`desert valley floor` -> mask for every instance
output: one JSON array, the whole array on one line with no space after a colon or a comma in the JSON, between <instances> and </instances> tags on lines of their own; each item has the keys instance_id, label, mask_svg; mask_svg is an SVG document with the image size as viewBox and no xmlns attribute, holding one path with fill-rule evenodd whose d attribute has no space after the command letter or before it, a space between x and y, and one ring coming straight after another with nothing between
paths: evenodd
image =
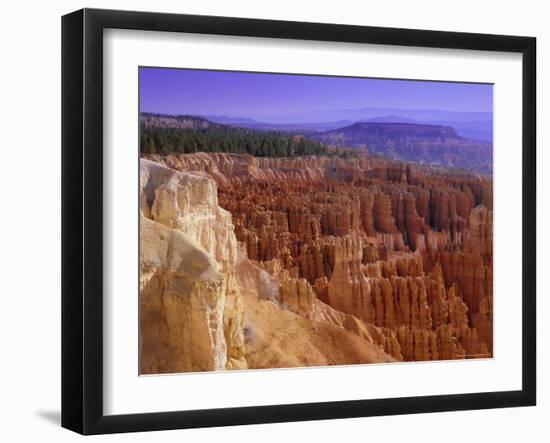
<instances>
[{"instance_id":1,"label":"desert valley floor","mask_svg":"<svg viewBox=\"0 0 550 443\"><path fill-rule=\"evenodd\" d=\"M260 158L242 154L195 153L172 155L144 155L141 160L140 285L140 373L145 374L219 370L314 366L492 357L493 321L492 256L492 180L487 176L396 162L365 156L357 158L322 157Z\"/></svg>"}]
</instances>

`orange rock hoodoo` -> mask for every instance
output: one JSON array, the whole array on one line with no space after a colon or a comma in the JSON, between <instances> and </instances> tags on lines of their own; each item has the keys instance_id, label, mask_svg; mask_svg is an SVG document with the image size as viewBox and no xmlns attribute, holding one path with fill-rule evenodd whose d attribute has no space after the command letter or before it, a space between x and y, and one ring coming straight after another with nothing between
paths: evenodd
<instances>
[{"instance_id":1,"label":"orange rock hoodoo","mask_svg":"<svg viewBox=\"0 0 550 443\"><path fill-rule=\"evenodd\" d=\"M279 285L278 299L291 311L307 318L323 318L368 339L394 359L408 361L492 357L492 182L490 178L440 169L401 164L365 157L352 159L303 157L297 158L255 158L247 155L198 153L194 154L149 157L149 159L173 169L211 177L217 183L219 205L231 213L236 237L251 262L276 279Z\"/></svg>"}]
</instances>

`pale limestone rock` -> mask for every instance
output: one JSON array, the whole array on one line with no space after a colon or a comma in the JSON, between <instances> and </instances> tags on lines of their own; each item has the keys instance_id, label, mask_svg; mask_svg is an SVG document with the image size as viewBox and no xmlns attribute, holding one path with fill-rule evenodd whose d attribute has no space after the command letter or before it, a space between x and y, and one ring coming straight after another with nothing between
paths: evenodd
<instances>
[{"instance_id":1,"label":"pale limestone rock","mask_svg":"<svg viewBox=\"0 0 550 443\"><path fill-rule=\"evenodd\" d=\"M165 227L143 217L141 221L140 238L141 273L140 316L141 373L176 372L223 369L227 361L227 347L224 335L223 317L228 282L220 271L216 262L191 239L183 233Z\"/></svg>"},{"instance_id":2,"label":"pale limestone rock","mask_svg":"<svg viewBox=\"0 0 550 443\"><path fill-rule=\"evenodd\" d=\"M237 245L230 214L218 206L216 184L209 178L193 174L177 172L145 160L141 160L141 201L142 219L140 232L141 270L141 368L143 373L160 372L177 372L246 367L243 330L243 306L234 273L237 257Z\"/></svg>"}]
</instances>

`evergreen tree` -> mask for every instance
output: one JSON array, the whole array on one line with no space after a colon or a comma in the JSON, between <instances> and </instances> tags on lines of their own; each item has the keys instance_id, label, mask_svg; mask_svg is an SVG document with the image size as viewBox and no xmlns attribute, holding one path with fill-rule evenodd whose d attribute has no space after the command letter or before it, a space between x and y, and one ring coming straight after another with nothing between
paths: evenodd
<instances>
[{"instance_id":1,"label":"evergreen tree","mask_svg":"<svg viewBox=\"0 0 550 443\"><path fill-rule=\"evenodd\" d=\"M350 155L349 151L340 153L333 150L329 150L325 145L294 134L282 132L264 132L227 126L227 128L203 129L165 128L155 127L141 128L140 139L140 149L142 153L147 154L161 153L166 154L172 153L219 152L245 153L260 157L285 157L297 155Z\"/></svg>"}]
</instances>

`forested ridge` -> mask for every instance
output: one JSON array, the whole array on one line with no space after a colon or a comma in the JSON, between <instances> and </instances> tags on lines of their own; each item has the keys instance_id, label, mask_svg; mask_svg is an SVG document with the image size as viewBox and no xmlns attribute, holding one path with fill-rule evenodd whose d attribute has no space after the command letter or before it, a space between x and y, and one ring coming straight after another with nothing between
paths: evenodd
<instances>
[{"instance_id":1,"label":"forested ridge","mask_svg":"<svg viewBox=\"0 0 550 443\"><path fill-rule=\"evenodd\" d=\"M142 153L147 154L191 153L196 152L221 152L244 153L259 157L285 157L299 155L335 155L337 151L328 148L320 142L306 139L302 135L283 132L270 131L266 132L213 123L203 118L191 116L166 116L151 114L142 114L140 120L140 149Z\"/></svg>"}]
</instances>

